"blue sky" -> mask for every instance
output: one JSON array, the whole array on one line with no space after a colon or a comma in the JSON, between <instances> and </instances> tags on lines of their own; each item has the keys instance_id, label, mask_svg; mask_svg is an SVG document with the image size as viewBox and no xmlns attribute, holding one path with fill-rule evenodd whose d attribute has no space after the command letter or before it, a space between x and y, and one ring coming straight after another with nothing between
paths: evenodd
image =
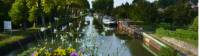
<instances>
[{"instance_id":1,"label":"blue sky","mask_svg":"<svg viewBox=\"0 0 200 56\"><path fill-rule=\"evenodd\" d=\"M122 5L124 3L129 2L127 3L131 4L133 0L114 0L114 7L116 7ZM154 0L146 0L150 2L156 1ZM91 1L95 1L93 0L88 0L91 5ZM89 6L92 7L92 5Z\"/></svg>"}]
</instances>

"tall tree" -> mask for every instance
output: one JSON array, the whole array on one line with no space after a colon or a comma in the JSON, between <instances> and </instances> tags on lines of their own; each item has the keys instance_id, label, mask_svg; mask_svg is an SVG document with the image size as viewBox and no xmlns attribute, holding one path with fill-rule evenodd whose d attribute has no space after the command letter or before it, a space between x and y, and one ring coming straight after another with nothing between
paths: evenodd
<instances>
[{"instance_id":1,"label":"tall tree","mask_svg":"<svg viewBox=\"0 0 200 56\"><path fill-rule=\"evenodd\" d=\"M95 0L93 3L93 9L97 12L99 12L105 14L110 14L110 13L113 8L113 2L114 4L113 0Z\"/></svg>"},{"instance_id":2,"label":"tall tree","mask_svg":"<svg viewBox=\"0 0 200 56\"><path fill-rule=\"evenodd\" d=\"M122 5L117 7L112 10L112 15L113 15L118 18L120 19L125 18L130 18L129 11L130 13L131 7L128 3L124 3L126 4L122 4Z\"/></svg>"},{"instance_id":3,"label":"tall tree","mask_svg":"<svg viewBox=\"0 0 200 56\"><path fill-rule=\"evenodd\" d=\"M11 8L12 4L14 1L15 0L0 0L0 17L4 19L7 18L9 18L8 12Z\"/></svg>"},{"instance_id":4,"label":"tall tree","mask_svg":"<svg viewBox=\"0 0 200 56\"><path fill-rule=\"evenodd\" d=\"M157 9L154 3L151 3L145 0L134 0L132 4L132 7L129 13L131 19L138 21L145 21L143 22L150 24L148 23L152 24L157 22L156 19L157 21L157 16L158 14Z\"/></svg>"},{"instance_id":5,"label":"tall tree","mask_svg":"<svg viewBox=\"0 0 200 56\"><path fill-rule=\"evenodd\" d=\"M177 0L177 3L173 5L168 6L165 10L162 16L163 21L169 23L176 28L179 27L177 28L182 27L186 27L192 22L194 17L197 16L197 13L195 12L191 9L189 3L188 5L188 0Z\"/></svg>"},{"instance_id":6,"label":"tall tree","mask_svg":"<svg viewBox=\"0 0 200 56\"><path fill-rule=\"evenodd\" d=\"M29 11L28 21L32 23L33 23L34 28L36 26L36 22L40 15L39 13L41 12L37 12L40 10L38 10L39 6L38 8L38 1L40 0L26 0L27 2L27 4L26 4L29 9L28 13Z\"/></svg>"},{"instance_id":7,"label":"tall tree","mask_svg":"<svg viewBox=\"0 0 200 56\"><path fill-rule=\"evenodd\" d=\"M14 4L12 6L11 10L9 11L9 15L14 23L16 25L20 25L24 28L28 27L27 26L26 24L27 24L28 13L28 9L26 5L26 1L24 0L15 0Z\"/></svg>"},{"instance_id":8,"label":"tall tree","mask_svg":"<svg viewBox=\"0 0 200 56\"><path fill-rule=\"evenodd\" d=\"M177 4L176 3L177 0L158 0L158 6L162 8L165 8L171 5Z\"/></svg>"}]
</instances>

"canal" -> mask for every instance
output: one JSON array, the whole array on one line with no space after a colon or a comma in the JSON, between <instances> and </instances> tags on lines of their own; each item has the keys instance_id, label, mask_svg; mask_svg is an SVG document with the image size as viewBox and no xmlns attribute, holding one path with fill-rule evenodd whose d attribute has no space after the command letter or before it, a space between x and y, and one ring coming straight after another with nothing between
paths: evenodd
<instances>
[{"instance_id":1,"label":"canal","mask_svg":"<svg viewBox=\"0 0 200 56\"><path fill-rule=\"evenodd\" d=\"M80 55L80 54L83 56L154 56L144 48L142 40L136 39L133 38L123 34L118 34L116 29L115 27L111 27L103 26L102 30L98 28L99 25L94 24L94 20L93 16L87 15L83 21L69 22L68 24L64 25L63 24L60 28L56 28L51 31L53 32L44 32L40 35L41 36L36 38L38 39L14 51L10 52L7 56L11 56L15 55L22 56L39 55L39 56L58 55L62 55L67 56L71 54L67 53L72 51L72 50ZM61 50L56 52L55 54L56 50Z\"/></svg>"}]
</instances>

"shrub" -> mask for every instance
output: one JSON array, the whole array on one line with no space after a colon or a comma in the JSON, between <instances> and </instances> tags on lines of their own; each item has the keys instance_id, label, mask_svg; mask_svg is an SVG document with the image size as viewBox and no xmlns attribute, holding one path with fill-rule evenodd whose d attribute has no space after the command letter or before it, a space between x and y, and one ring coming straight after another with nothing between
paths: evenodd
<instances>
[{"instance_id":1,"label":"shrub","mask_svg":"<svg viewBox=\"0 0 200 56\"><path fill-rule=\"evenodd\" d=\"M161 27L165 29L171 29L171 25L168 23L161 23L160 22L159 27Z\"/></svg>"},{"instance_id":2,"label":"shrub","mask_svg":"<svg viewBox=\"0 0 200 56\"><path fill-rule=\"evenodd\" d=\"M175 34L176 33L175 37L183 38L187 39L196 40L198 39L198 32L187 30L180 29L176 29L176 30Z\"/></svg>"},{"instance_id":3,"label":"shrub","mask_svg":"<svg viewBox=\"0 0 200 56\"><path fill-rule=\"evenodd\" d=\"M160 35L163 36L164 34L164 36L169 33L163 28L159 28L157 29L156 30L156 35Z\"/></svg>"},{"instance_id":4,"label":"shrub","mask_svg":"<svg viewBox=\"0 0 200 56\"><path fill-rule=\"evenodd\" d=\"M157 55L160 56L177 56L177 52L175 52L172 48L168 47L161 47L161 50L159 54Z\"/></svg>"}]
</instances>

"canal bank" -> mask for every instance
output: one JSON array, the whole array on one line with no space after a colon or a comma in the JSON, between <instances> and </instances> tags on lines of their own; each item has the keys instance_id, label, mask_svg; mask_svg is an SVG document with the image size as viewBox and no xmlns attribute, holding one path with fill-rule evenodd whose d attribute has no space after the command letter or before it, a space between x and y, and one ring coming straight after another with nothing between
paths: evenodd
<instances>
[{"instance_id":1,"label":"canal bank","mask_svg":"<svg viewBox=\"0 0 200 56\"><path fill-rule=\"evenodd\" d=\"M193 56L198 56L198 48L193 46L194 45L192 45L188 43L174 38L170 37L159 37L153 34L148 34L159 40L163 40L160 42L162 42L166 44L180 52L182 55Z\"/></svg>"},{"instance_id":2,"label":"canal bank","mask_svg":"<svg viewBox=\"0 0 200 56\"><path fill-rule=\"evenodd\" d=\"M140 30L143 28L137 27L134 25L128 24L131 22L123 21L118 21L118 30L124 34L126 34L130 36L139 37L137 38L142 38L142 39L144 43L144 47L150 52L156 56L158 55L159 56L161 55L162 56L162 55L167 56L165 55L174 56L195 56L199 55L196 53L198 52L197 49L198 48L192 47L193 46L189 44L179 40L173 39L175 38L158 37L155 35L148 33L144 32L146 31Z\"/></svg>"}]
</instances>

